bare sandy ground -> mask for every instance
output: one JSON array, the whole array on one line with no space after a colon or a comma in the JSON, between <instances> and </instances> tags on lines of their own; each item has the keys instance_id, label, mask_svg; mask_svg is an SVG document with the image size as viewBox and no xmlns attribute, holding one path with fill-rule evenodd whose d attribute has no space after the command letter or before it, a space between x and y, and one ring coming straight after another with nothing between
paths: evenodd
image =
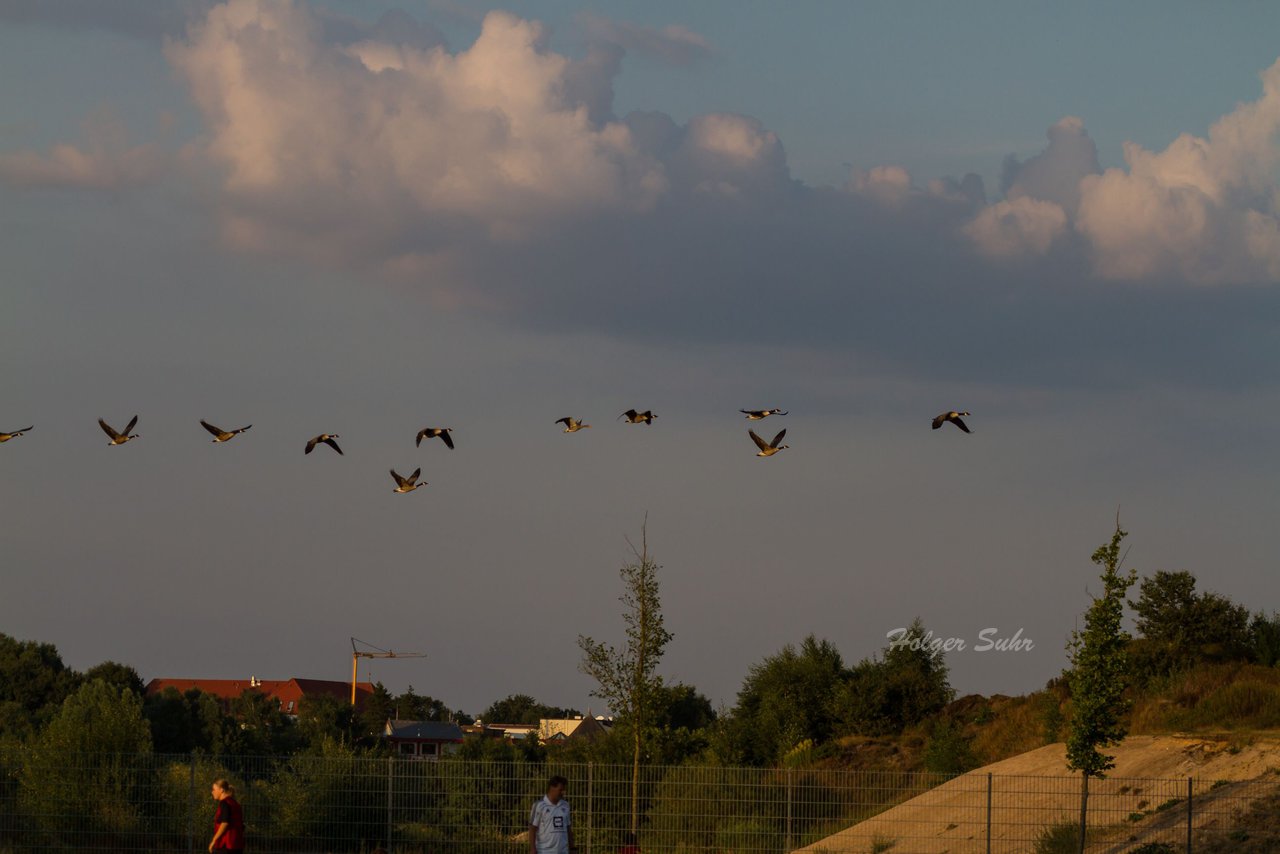
<instances>
[{"instance_id":1,"label":"bare sandy ground","mask_svg":"<svg viewBox=\"0 0 1280 854\"><path fill-rule=\"evenodd\" d=\"M1088 850L1100 852L1123 852L1148 841L1169 841L1181 846L1186 842L1188 777L1192 779L1191 824L1196 829L1230 827L1233 817L1253 799L1280 790L1280 737L1259 737L1244 746L1224 738L1185 736L1134 736L1107 752L1115 754L1116 767L1102 780L1090 780L1089 826L1104 830ZM988 784L991 791L991 852L1029 852L1045 828L1079 821L1080 777L1065 770L1065 746L1059 742L987 766L950 781L889 810L800 850L809 854L849 854L882 850L899 854L956 854L988 851Z\"/></svg>"}]
</instances>

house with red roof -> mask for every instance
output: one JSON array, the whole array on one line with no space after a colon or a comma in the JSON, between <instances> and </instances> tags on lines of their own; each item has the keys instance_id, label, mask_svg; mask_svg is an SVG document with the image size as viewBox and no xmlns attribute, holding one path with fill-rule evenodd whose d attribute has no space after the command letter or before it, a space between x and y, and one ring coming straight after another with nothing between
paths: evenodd
<instances>
[{"instance_id":1,"label":"house with red roof","mask_svg":"<svg viewBox=\"0 0 1280 854\"><path fill-rule=\"evenodd\" d=\"M348 704L351 698L351 683L339 681L297 678L286 680L266 680L250 677L246 679L186 679L160 678L151 680L146 687L147 696L157 695L172 687L182 694L194 688L217 698L225 710L246 691L255 691L276 700L280 711L287 715L296 716L302 700L306 697L329 696ZM356 709L360 709L373 692L373 684L365 682L356 685Z\"/></svg>"}]
</instances>

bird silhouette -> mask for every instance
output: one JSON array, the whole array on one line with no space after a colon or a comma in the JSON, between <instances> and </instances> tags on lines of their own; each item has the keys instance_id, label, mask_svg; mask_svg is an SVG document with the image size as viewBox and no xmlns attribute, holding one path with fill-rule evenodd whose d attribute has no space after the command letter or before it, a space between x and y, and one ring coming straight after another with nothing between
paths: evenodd
<instances>
[{"instance_id":1,"label":"bird silhouette","mask_svg":"<svg viewBox=\"0 0 1280 854\"><path fill-rule=\"evenodd\" d=\"M948 411L935 417L932 422L932 429L939 429L945 423L949 421L954 424L962 431L968 433L972 432L960 417L971 415L968 411L959 412L955 411Z\"/></svg>"},{"instance_id":2,"label":"bird silhouette","mask_svg":"<svg viewBox=\"0 0 1280 854\"><path fill-rule=\"evenodd\" d=\"M565 417L556 420L554 423L565 425L563 432L568 433L576 432L582 429L586 429L592 426L572 417Z\"/></svg>"},{"instance_id":3,"label":"bird silhouette","mask_svg":"<svg viewBox=\"0 0 1280 854\"><path fill-rule=\"evenodd\" d=\"M644 423L648 426L658 416L647 410L642 412L631 409L619 416L619 419L625 418L628 423Z\"/></svg>"},{"instance_id":4,"label":"bird silhouette","mask_svg":"<svg viewBox=\"0 0 1280 854\"><path fill-rule=\"evenodd\" d=\"M199 423L209 432L214 436L213 443L220 443L228 441L237 435L246 431L252 427L252 423L244 427L227 431L217 427L201 419Z\"/></svg>"},{"instance_id":5,"label":"bird silhouette","mask_svg":"<svg viewBox=\"0 0 1280 854\"><path fill-rule=\"evenodd\" d=\"M424 486L427 485L427 482L416 482L422 472L420 467L407 477L400 476L394 469L390 470L390 474L396 482L397 486L393 491L397 493L407 493Z\"/></svg>"},{"instance_id":6,"label":"bird silhouette","mask_svg":"<svg viewBox=\"0 0 1280 854\"><path fill-rule=\"evenodd\" d=\"M138 420L138 416L136 414L129 422L123 432L117 432L104 421L101 417L98 422L101 427L111 439L108 445L121 445L133 439L138 438L138 434L131 434Z\"/></svg>"},{"instance_id":7,"label":"bird silhouette","mask_svg":"<svg viewBox=\"0 0 1280 854\"><path fill-rule=\"evenodd\" d=\"M14 431L8 432L0 432L0 444L23 435L33 429L33 425L29 427Z\"/></svg>"},{"instance_id":8,"label":"bird silhouette","mask_svg":"<svg viewBox=\"0 0 1280 854\"><path fill-rule=\"evenodd\" d=\"M440 438L449 449L454 449L454 444L450 434L453 428L424 428L418 432L415 445L420 446L424 438Z\"/></svg>"},{"instance_id":9,"label":"bird silhouette","mask_svg":"<svg viewBox=\"0 0 1280 854\"><path fill-rule=\"evenodd\" d=\"M767 443L758 435L752 430L748 430L749 436L760 449L756 456L763 457L771 456L790 446L778 444L786 434L786 429L782 429L774 438L771 442Z\"/></svg>"},{"instance_id":10,"label":"bird silhouette","mask_svg":"<svg viewBox=\"0 0 1280 854\"><path fill-rule=\"evenodd\" d=\"M337 434L331 434L323 433L309 440L306 444L304 454L310 454L320 442L329 446L340 455L343 455L343 451L334 440L341 437Z\"/></svg>"}]
</instances>

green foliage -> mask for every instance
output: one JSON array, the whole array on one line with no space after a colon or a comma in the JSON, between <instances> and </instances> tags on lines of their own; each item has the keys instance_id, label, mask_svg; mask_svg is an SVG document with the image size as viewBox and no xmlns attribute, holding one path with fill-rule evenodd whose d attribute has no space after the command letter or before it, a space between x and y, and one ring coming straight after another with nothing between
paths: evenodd
<instances>
[{"instance_id":1,"label":"green foliage","mask_svg":"<svg viewBox=\"0 0 1280 854\"><path fill-rule=\"evenodd\" d=\"M806 741L819 743L832 738L836 721L836 701L847 674L841 656L831 642L809 635L798 649L789 644L776 654L751 667L741 690L730 720L720 727L715 742L715 749L721 761L751 765L765 765L777 763L798 744Z\"/></svg>"},{"instance_id":2,"label":"green foliage","mask_svg":"<svg viewBox=\"0 0 1280 854\"><path fill-rule=\"evenodd\" d=\"M55 646L51 644L17 640L0 632L0 742L30 739L36 730L57 712L62 703L78 686L79 680L74 672L63 663Z\"/></svg>"},{"instance_id":3,"label":"green foliage","mask_svg":"<svg viewBox=\"0 0 1280 854\"><path fill-rule=\"evenodd\" d=\"M162 753L181 753L198 752L214 754L225 752L223 740L224 717L216 698L193 687L183 694L170 685L162 693L144 698L143 713L150 725L155 751Z\"/></svg>"},{"instance_id":4,"label":"green foliage","mask_svg":"<svg viewBox=\"0 0 1280 854\"><path fill-rule=\"evenodd\" d=\"M350 703L328 695L317 694L304 696L299 704L295 724L297 741L309 752L322 752L330 742L350 747L355 745L354 735L356 724L354 710Z\"/></svg>"},{"instance_id":5,"label":"green foliage","mask_svg":"<svg viewBox=\"0 0 1280 854\"><path fill-rule=\"evenodd\" d=\"M1055 690L1047 690L1039 694L1038 703L1041 726L1045 743L1054 743L1058 741L1065 722L1065 716L1062 711L1060 698Z\"/></svg>"},{"instance_id":6,"label":"green foliage","mask_svg":"<svg viewBox=\"0 0 1280 854\"><path fill-rule=\"evenodd\" d=\"M358 758L353 749L332 739L323 739L308 755L295 755L282 764L269 781L261 781L255 791L263 797L281 835L306 840L320 840L340 835L368 840L379 840L385 836L386 795L390 766Z\"/></svg>"},{"instance_id":7,"label":"green foliage","mask_svg":"<svg viewBox=\"0 0 1280 854\"><path fill-rule=\"evenodd\" d=\"M1079 848L1079 826L1072 823L1063 823L1043 828L1035 841L1034 854L1076 854Z\"/></svg>"},{"instance_id":8,"label":"green foliage","mask_svg":"<svg viewBox=\"0 0 1280 854\"><path fill-rule=\"evenodd\" d=\"M639 790L639 769L646 740L657 724L655 712L664 683L655 670L672 636L665 628L659 593L658 565L648 557L646 533L642 533L642 552L634 552L637 562L625 565L620 570L624 593L618 598L622 602L626 642L620 649L581 635L577 641L584 654L579 668L598 683L591 695L606 701L615 715L628 724L633 738L633 776L630 831L634 833L638 828Z\"/></svg>"},{"instance_id":9,"label":"green foliage","mask_svg":"<svg viewBox=\"0 0 1280 854\"><path fill-rule=\"evenodd\" d=\"M1138 600L1129 603L1136 613L1136 626L1143 638L1134 644L1133 659L1136 672L1144 678L1164 675L1202 662L1248 660L1253 656L1254 637L1250 630L1250 615L1248 609L1216 594L1195 592L1196 578L1189 572L1160 571L1141 581Z\"/></svg>"},{"instance_id":10,"label":"green foliage","mask_svg":"<svg viewBox=\"0 0 1280 854\"><path fill-rule=\"evenodd\" d=\"M959 725L949 720L943 720L933 726L931 735L925 749L924 762L927 770L938 774L957 775L977 767L981 764L973 753L970 742Z\"/></svg>"},{"instance_id":11,"label":"green foliage","mask_svg":"<svg viewBox=\"0 0 1280 854\"><path fill-rule=\"evenodd\" d=\"M105 661L86 671L83 675L83 681L88 682L96 680L101 680L116 688L128 690L139 697L143 697L145 685L139 674L132 666L112 661Z\"/></svg>"},{"instance_id":12,"label":"green foliage","mask_svg":"<svg viewBox=\"0 0 1280 854\"><path fill-rule=\"evenodd\" d=\"M543 719L562 719L573 718L583 713L573 709L550 706L539 702L531 696L524 694L514 694L493 703L480 715L480 719L486 723L536 724Z\"/></svg>"},{"instance_id":13,"label":"green foliage","mask_svg":"<svg viewBox=\"0 0 1280 854\"><path fill-rule=\"evenodd\" d=\"M1250 644L1254 661L1271 668L1280 664L1280 614L1273 612L1270 616L1260 613L1255 615L1250 624Z\"/></svg>"},{"instance_id":14,"label":"green foliage","mask_svg":"<svg viewBox=\"0 0 1280 854\"><path fill-rule=\"evenodd\" d=\"M135 831L141 822L140 793L143 782L137 756L150 753L152 748L149 726L143 717L141 699L128 690L116 688L99 679L86 684L68 698L25 755L19 775L19 800L24 808L36 814L43 829L56 832L91 827L104 834L120 834Z\"/></svg>"},{"instance_id":15,"label":"green foliage","mask_svg":"<svg viewBox=\"0 0 1280 854\"><path fill-rule=\"evenodd\" d=\"M1180 729L1191 729L1206 727L1268 729L1280 727L1280 686L1250 679L1228 683L1209 692L1189 709L1178 709L1169 714L1168 724Z\"/></svg>"},{"instance_id":16,"label":"green foliage","mask_svg":"<svg viewBox=\"0 0 1280 854\"><path fill-rule=\"evenodd\" d=\"M954 697L954 691L950 688L944 651L937 645L924 640L929 635L920 619L916 618L903 636L886 646L880 659L865 659L852 669L840 701L841 714L844 730L851 733L876 736L899 733L906 727L920 722L944 708Z\"/></svg>"},{"instance_id":17,"label":"green foliage","mask_svg":"<svg viewBox=\"0 0 1280 854\"><path fill-rule=\"evenodd\" d=\"M381 738L386 722L394 716L395 699L380 681L373 685L372 694L363 701L356 718L355 724L359 741L366 746L377 746L381 744Z\"/></svg>"},{"instance_id":18,"label":"green foliage","mask_svg":"<svg viewBox=\"0 0 1280 854\"><path fill-rule=\"evenodd\" d=\"M424 695L417 695L411 685L406 692L396 697L393 702L392 709L392 716L400 720L437 721L449 721L453 719L453 712L440 700Z\"/></svg>"},{"instance_id":19,"label":"green foliage","mask_svg":"<svg viewBox=\"0 0 1280 854\"><path fill-rule=\"evenodd\" d=\"M1092 562L1102 567L1103 595L1094 599L1085 616L1085 631L1074 631L1068 646L1072 667L1066 675L1070 686L1073 706L1067 745L1067 764L1069 769L1082 771L1085 775L1101 777L1114 765L1113 757L1102 754L1098 748L1118 743L1127 732L1122 719L1130 705L1124 695L1129 679L1126 649L1130 637L1121 627L1126 590L1137 580L1133 569L1123 576L1118 570L1121 560L1120 545L1127 534L1117 525L1110 542L1100 547L1092 554Z\"/></svg>"}]
</instances>

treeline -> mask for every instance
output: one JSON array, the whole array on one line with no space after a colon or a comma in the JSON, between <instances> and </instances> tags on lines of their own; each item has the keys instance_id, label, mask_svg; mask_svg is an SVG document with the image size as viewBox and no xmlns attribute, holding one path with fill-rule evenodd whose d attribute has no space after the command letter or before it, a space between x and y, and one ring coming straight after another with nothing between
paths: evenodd
<instances>
[{"instance_id":1,"label":"treeline","mask_svg":"<svg viewBox=\"0 0 1280 854\"><path fill-rule=\"evenodd\" d=\"M287 716L266 696L250 690L227 705L199 690L144 696L143 681L133 667L108 660L80 674L65 665L53 644L18 640L0 633L0 746L53 743L87 752L138 751L234 756L316 754L332 743L361 756L385 751L381 734L387 718L472 722L474 718L414 689L395 696L379 683L358 711L335 697L305 697L295 716ZM740 766L802 765L845 736L887 737L918 727L935 741L950 739L955 716L946 711L954 699L943 651L927 643L890 643L877 654L849 665L830 641L810 636L796 646L788 645L750 668L731 708L717 710L693 685L661 685L645 722L645 763L671 765L688 762ZM1142 579L1129 604L1136 633L1128 644L1134 691L1205 664L1237 662L1273 667L1280 663L1280 615L1254 612L1220 594L1200 591L1192 573L1159 571ZM544 761L550 748L562 761L630 762L632 722L620 717L605 737L550 747L535 740L469 739L460 750L465 758ZM549 705L517 693L496 701L478 715L485 722L524 723L579 715L579 710ZM926 638L928 630L916 619L903 639ZM1049 683L1070 709L1061 679Z\"/></svg>"}]
</instances>

